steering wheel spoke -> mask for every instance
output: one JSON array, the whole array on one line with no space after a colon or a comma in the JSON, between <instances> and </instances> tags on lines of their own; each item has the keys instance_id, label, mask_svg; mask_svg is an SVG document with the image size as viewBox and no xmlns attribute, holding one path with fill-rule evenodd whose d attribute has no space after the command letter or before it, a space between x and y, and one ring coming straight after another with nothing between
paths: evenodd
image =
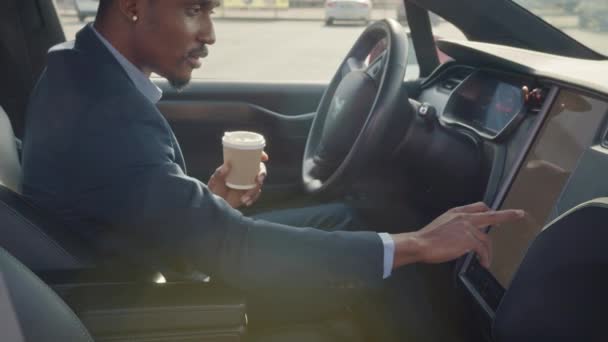
<instances>
[{"instance_id":1,"label":"steering wheel spoke","mask_svg":"<svg viewBox=\"0 0 608 342\"><path fill-rule=\"evenodd\" d=\"M387 52L385 51L374 59L365 69L365 73L378 84L379 84L382 78L384 68L387 57Z\"/></svg>"},{"instance_id":2,"label":"steering wheel spoke","mask_svg":"<svg viewBox=\"0 0 608 342\"><path fill-rule=\"evenodd\" d=\"M305 189L309 192L313 192L324 184L321 182L323 181L315 177L315 172L316 164L313 158L308 158L303 161L303 174L305 178L303 184L305 185Z\"/></svg>"},{"instance_id":3,"label":"steering wheel spoke","mask_svg":"<svg viewBox=\"0 0 608 342\"><path fill-rule=\"evenodd\" d=\"M351 56L352 57L348 57L342 67L340 75L342 79L343 78L347 76L347 75L354 71L358 71L363 70L365 69L365 65L364 61L362 61L356 58Z\"/></svg>"}]
</instances>

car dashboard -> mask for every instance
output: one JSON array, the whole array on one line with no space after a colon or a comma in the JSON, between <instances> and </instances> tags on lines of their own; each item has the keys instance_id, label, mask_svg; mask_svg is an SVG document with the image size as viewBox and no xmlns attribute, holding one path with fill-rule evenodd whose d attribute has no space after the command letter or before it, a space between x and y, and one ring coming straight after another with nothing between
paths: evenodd
<instances>
[{"instance_id":1,"label":"car dashboard","mask_svg":"<svg viewBox=\"0 0 608 342\"><path fill-rule=\"evenodd\" d=\"M530 246L547 225L582 203L608 195L608 182L601 178L608 170L608 137L606 124L608 111L608 80L601 75L608 75L608 62L575 60L518 49L480 43L443 41L437 45L455 60L441 66L423 82L421 92L412 102L416 112L413 124L398 148L398 153L425 162L409 164L406 169L416 180L420 196L429 203L444 200L448 206L458 198L481 198L494 209L523 209L528 213L523 222L488 229L494 248L492 265L488 270L481 266L474 255L468 255L458 263L457 282L474 305L476 324L482 324L486 340L493 340L492 328L502 301Z\"/></svg>"}]
</instances>

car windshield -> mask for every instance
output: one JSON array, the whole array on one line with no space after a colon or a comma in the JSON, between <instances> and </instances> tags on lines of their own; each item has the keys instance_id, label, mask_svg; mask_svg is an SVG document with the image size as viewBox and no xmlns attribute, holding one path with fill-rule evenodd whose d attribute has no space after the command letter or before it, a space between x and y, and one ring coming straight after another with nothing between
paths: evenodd
<instances>
[{"instance_id":1,"label":"car windshield","mask_svg":"<svg viewBox=\"0 0 608 342\"><path fill-rule=\"evenodd\" d=\"M513 1L541 18L545 21L581 43L601 54L608 56L608 0L513 0Z\"/></svg>"}]
</instances>

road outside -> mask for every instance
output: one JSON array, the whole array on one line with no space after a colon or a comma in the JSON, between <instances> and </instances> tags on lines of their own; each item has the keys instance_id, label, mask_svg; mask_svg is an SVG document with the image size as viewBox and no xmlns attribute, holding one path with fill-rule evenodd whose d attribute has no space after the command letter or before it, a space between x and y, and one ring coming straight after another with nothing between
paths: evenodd
<instances>
[{"instance_id":1,"label":"road outside","mask_svg":"<svg viewBox=\"0 0 608 342\"><path fill-rule=\"evenodd\" d=\"M328 27L323 24L323 9L284 9L278 12L268 11L225 11L218 9L215 15L215 24L217 41L210 49L210 54L203 62L203 67L194 71L193 78L254 81L328 81L333 75L339 64L365 27L360 24L346 24ZM580 37L586 41L594 41L594 45L604 47L599 52L608 55L608 34L584 31L577 28L577 18L565 16L551 15L544 19L575 37ZM60 18L67 40L74 39L75 34L84 24L79 21L74 10L68 7L58 6ZM454 27L442 20L434 29L435 35L442 38L464 39L463 35ZM371 19L396 18L396 9L374 9ZM277 16L284 19L275 20L272 16Z\"/></svg>"}]
</instances>

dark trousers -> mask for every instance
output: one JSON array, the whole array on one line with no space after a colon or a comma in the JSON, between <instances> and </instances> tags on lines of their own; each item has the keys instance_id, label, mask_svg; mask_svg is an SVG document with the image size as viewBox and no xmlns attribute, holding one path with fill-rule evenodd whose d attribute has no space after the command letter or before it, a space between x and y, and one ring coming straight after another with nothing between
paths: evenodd
<instances>
[{"instance_id":1,"label":"dark trousers","mask_svg":"<svg viewBox=\"0 0 608 342\"><path fill-rule=\"evenodd\" d=\"M351 306L360 301L362 290L357 293L342 291L328 290L324 291L310 291L304 290L284 292L273 290L266 293L256 292L248 295L249 341L262 341L277 342L284 341L295 342L299 341L322 342L353 341L364 341L360 331L353 320ZM311 227L328 231L347 230L363 230L364 228L353 209L343 204L328 204L319 206L271 211L252 216L255 218L297 227Z\"/></svg>"},{"instance_id":2,"label":"dark trousers","mask_svg":"<svg viewBox=\"0 0 608 342\"><path fill-rule=\"evenodd\" d=\"M452 334L447 331L442 331L443 324L436 324L446 308L435 297L432 289L436 284L431 283L426 275L431 271L436 273L438 266L418 265L406 266L393 272L391 277L386 280L382 289L335 292L328 290L323 293L308 293L303 290L297 293L283 293L253 294L248 297L248 309L251 325L251 341L309 341L313 342L346 341L441 341ZM340 230L375 230L360 220L356 212L351 208L341 203L302 208L273 211L256 215L257 218L298 227L313 227L329 231ZM448 283L449 279L433 277L435 282ZM413 223L401 222L406 227Z\"/></svg>"}]
</instances>

